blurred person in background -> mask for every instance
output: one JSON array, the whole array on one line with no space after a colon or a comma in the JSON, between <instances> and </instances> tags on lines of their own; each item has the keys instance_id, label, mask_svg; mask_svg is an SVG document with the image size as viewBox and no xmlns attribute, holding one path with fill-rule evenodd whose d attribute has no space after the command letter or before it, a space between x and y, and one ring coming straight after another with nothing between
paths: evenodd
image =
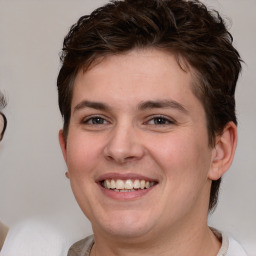
<instances>
[{"instance_id":1,"label":"blurred person in background","mask_svg":"<svg viewBox=\"0 0 256 256\"><path fill-rule=\"evenodd\" d=\"M0 142L2 141L7 125L7 121L6 117L2 111L3 111L3 109L6 105L6 101L4 96L1 91L0 94ZM8 227L5 225L0 221L0 251L2 247L8 232Z\"/></svg>"}]
</instances>

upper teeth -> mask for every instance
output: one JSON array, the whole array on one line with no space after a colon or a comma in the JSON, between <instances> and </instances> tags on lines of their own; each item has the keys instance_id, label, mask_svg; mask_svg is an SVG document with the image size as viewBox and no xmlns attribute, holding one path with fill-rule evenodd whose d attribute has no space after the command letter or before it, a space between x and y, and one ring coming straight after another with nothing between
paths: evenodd
<instances>
[{"instance_id":1,"label":"upper teeth","mask_svg":"<svg viewBox=\"0 0 256 256\"><path fill-rule=\"evenodd\" d=\"M139 179L133 180L129 179L125 180L117 179L118 180L110 179L112 180L108 179L106 180L104 180L103 185L105 188L110 189L116 189L120 190L127 189L125 190L137 189L141 189L148 188L154 185L156 183L143 180L137 180Z\"/></svg>"}]
</instances>

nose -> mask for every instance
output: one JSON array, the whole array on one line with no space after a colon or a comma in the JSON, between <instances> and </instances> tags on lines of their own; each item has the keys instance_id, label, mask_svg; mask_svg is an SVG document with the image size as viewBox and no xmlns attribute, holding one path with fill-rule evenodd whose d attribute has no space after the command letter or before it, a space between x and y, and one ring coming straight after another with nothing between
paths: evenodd
<instances>
[{"instance_id":1,"label":"nose","mask_svg":"<svg viewBox=\"0 0 256 256\"><path fill-rule=\"evenodd\" d=\"M138 160L142 158L145 152L144 148L139 137L140 137L138 133L134 127L125 125L119 125L113 129L106 145L104 149L104 155L107 160L115 161L116 163L123 164L131 161Z\"/></svg>"}]
</instances>

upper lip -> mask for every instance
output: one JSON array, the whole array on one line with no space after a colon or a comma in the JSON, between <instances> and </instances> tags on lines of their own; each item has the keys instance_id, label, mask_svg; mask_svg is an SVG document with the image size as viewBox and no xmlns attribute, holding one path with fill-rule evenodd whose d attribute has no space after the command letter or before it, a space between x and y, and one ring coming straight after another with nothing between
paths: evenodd
<instances>
[{"instance_id":1,"label":"upper lip","mask_svg":"<svg viewBox=\"0 0 256 256\"><path fill-rule=\"evenodd\" d=\"M96 182L100 182L104 180L111 179L113 179L118 180L116 179L127 180L129 179L134 180L140 180L151 181L158 182L158 180L154 178L146 176L140 174L132 173L107 173L103 174L98 177L97 176Z\"/></svg>"}]
</instances>

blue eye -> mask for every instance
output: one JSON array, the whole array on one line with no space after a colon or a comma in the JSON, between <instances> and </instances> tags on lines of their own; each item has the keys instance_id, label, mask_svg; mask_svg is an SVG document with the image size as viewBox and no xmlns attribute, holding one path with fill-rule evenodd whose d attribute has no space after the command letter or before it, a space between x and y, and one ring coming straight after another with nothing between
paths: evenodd
<instances>
[{"instance_id":1,"label":"blue eye","mask_svg":"<svg viewBox=\"0 0 256 256\"><path fill-rule=\"evenodd\" d=\"M154 118L153 120L155 125L163 125L168 124L171 122L165 118L159 117L158 118Z\"/></svg>"},{"instance_id":2,"label":"blue eye","mask_svg":"<svg viewBox=\"0 0 256 256\"><path fill-rule=\"evenodd\" d=\"M104 124L104 119L102 118L92 118L91 121L92 124Z\"/></svg>"},{"instance_id":3,"label":"blue eye","mask_svg":"<svg viewBox=\"0 0 256 256\"><path fill-rule=\"evenodd\" d=\"M147 124L152 125L168 125L176 123L172 120L168 118L160 116L158 116L151 118L148 122L147 120Z\"/></svg>"},{"instance_id":4,"label":"blue eye","mask_svg":"<svg viewBox=\"0 0 256 256\"><path fill-rule=\"evenodd\" d=\"M96 125L103 125L107 123L107 122L104 118L100 117L91 117L85 120L83 120L83 124Z\"/></svg>"}]
</instances>

